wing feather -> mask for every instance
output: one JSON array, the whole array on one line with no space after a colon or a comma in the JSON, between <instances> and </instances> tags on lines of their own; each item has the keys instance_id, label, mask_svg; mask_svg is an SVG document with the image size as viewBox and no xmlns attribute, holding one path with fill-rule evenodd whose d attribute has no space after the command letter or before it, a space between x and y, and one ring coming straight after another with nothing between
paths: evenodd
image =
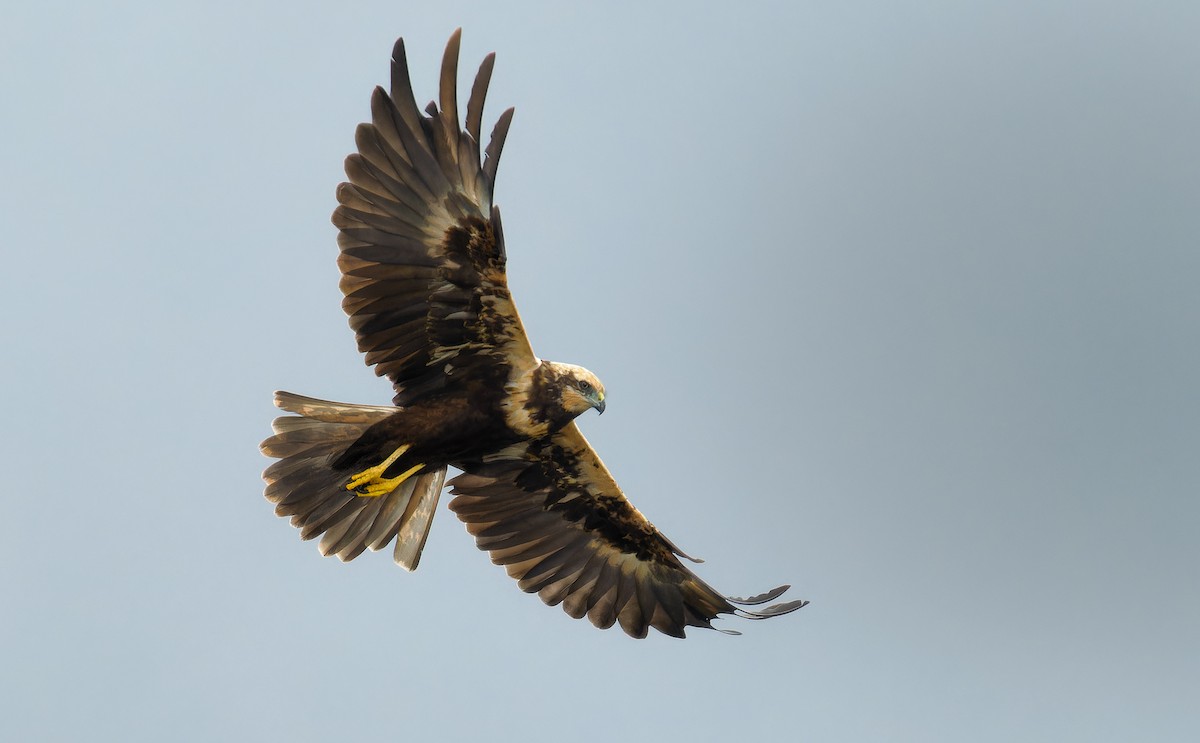
<instances>
[{"instance_id":1,"label":"wing feather","mask_svg":"<svg viewBox=\"0 0 1200 743\"><path fill-rule=\"evenodd\" d=\"M488 384L495 389L538 364L508 291L499 212L492 201L496 170L512 115L512 108L501 114L481 162L479 140L485 99L495 55L486 56L475 78L466 109L466 131L460 127L457 89L460 31L455 31L447 44L440 69L437 101L421 112L416 105L402 39L393 48L391 91L376 88L371 98L371 122L359 125L355 137L357 151L346 159L347 182L338 187L333 223L338 227L344 306L367 364L393 381L396 405L404 406L424 395L465 385Z\"/></svg>"},{"instance_id":2,"label":"wing feather","mask_svg":"<svg viewBox=\"0 0 1200 743\"><path fill-rule=\"evenodd\" d=\"M603 557L597 553L591 553L581 550L587 557L587 562L572 582L562 605L568 615L577 619L583 618L590 607L589 602L601 577L601 571L606 563Z\"/></svg>"},{"instance_id":3,"label":"wing feather","mask_svg":"<svg viewBox=\"0 0 1200 743\"><path fill-rule=\"evenodd\" d=\"M469 99L466 120L467 132L471 138L475 159L478 161L483 109L496 55L492 53L486 56L480 66L473 84L471 94Z\"/></svg>"},{"instance_id":4,"label":"wing feather","mask_svg":"<svg viewBox=\"0 0 1200 743\"><path fill-rule=\"evenodd\" d=\"M513 445L483 462L464 463L464 473L451 481L454 497L450 506L484 550L529 592L536 592L549 605L561 604L570 617L587 617L601 629L617 624L632 637L645 637L650 627L668 635L682 637L687 626L708 627L722 613L756 619L775 615L771 609L753 613L734 605L763 603L779 596L786 586L748 599L728 599L703 582L680 561L681 552L628 502L601 461L573 423L547 438ZM805 601L779 605L783 614L801 607Z\"/></svg>"}]
</instances>

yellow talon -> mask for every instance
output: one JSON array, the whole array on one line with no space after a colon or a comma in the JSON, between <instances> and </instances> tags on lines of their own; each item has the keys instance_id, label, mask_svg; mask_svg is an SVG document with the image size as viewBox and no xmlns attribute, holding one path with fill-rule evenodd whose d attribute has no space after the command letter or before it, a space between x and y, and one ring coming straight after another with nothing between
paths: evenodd
<instances>
[{"instance_id":1,"label":"yellow talon","mask_svg":"<svg viewBox=\"0 0 1200 743\"><path fill-rule=\"evenodd\" d=\"M415 465L396 477L390 478L383 478L383 472L412 447L406 444L396 449L391 455L380 464L353 475L346 486L347 490L354 491L361 497L377 497L385 495L391 492L408 478L423 468L424 464Z\"/></svg>"},{"instance_id":2,"label":"yellow talon","mask_svg":"<svg viewBox=\"0 0 1200 743\"><path fill-rule=\"evenodd\" d=\"M410 468L400 475L393 478L377 478L364 485L349 489L354 490L359 497L378 497L390 493L408 478L423 468L424 464L417 464Z\"/></svg>"}]
</instances>

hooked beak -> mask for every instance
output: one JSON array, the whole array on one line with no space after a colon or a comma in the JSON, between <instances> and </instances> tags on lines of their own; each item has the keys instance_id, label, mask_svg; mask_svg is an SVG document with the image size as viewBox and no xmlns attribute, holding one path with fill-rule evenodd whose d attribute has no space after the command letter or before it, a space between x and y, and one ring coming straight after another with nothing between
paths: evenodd
<instances>
[{"instance_id":1,"label":"hooked beak","mask_svg":"<svg viewBox=\"0 0 1200 743\"><path fill-rule=\"evenodd\" d=\"M593 403L593 407L597 410L599 415L602 415L605 410L606 406L605 400L602 395L595 397Z\"/></svg>"}]
</instances>

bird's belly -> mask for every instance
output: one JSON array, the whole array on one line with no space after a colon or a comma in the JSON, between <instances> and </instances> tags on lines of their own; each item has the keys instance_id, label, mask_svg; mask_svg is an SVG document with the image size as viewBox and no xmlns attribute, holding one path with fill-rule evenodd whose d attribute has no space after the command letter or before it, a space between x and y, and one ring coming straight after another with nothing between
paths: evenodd
<instances>
[{"instance_id":1,"label":"bird's belly","mask_svg":"<svg viewBox=\"0 0 1200 743\"><path fill-rule=\"evenodd\" d=\"M387 473L402 472L417 463L432 468L474 460L499 450L518 440L518 436L508 429L502 416L492 415L461 400L449 400L436 398L402 409L372 426L333 463L334 469L351 469L377 464L404 446L407 450L388 464Z\"/></svg>"}]
</instances>

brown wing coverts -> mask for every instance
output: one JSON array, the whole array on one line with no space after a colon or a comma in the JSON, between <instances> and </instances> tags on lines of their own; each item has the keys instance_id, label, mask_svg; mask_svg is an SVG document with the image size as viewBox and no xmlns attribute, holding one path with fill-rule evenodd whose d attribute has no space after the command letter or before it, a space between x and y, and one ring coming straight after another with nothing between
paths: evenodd
<instances>
[{"instance_id":1,"label":"brown wing coverts","mask_svg":"<svg viewBox=\"0 0 1200 743\"><path fill-rule=\"evenodd\" d=\"M480 146L482 111L495 56L488 55L479 69L468 101L465 132L458 125L456 82L460 33L454 32L443 57L439 95L441 110L431 101L423 116L414 101L402 40L397 41L393 53L391 95L377 87L371 101L372 121L356 130L357 151L345 160L349 182L339 185L333 221L339 230L342 303L367 363L391 379L396 391L395 403L402 406L423 395L463 381L493 385L513 366L530 367L536 364L507 287L503 238L499 212L492 201L496 170L513 109L501 114L481 163Z\"/></svg>"},{"instance_id":2,"label":"brown wing coverts","mask_svg":"<svg viewBox=\"0 0 1200 743\"><path fill-rule=\"evenodd\" d=\"M725 597L703 582L677 559L682 554L626 499L609 473L573 422L550 438L515 445L486 460L465 465L467 472L450 481L455 497L449 504L493 561L502 564L525 592L536 592L549 605L561 604L572 618L587 616L596 627L607 628L618 622L627 635L642 638L650 626L670 636L683 637L685 626L712 628L711 621L722 613L758 619L794 611L808 602L793 600L754 613L734 606L765 603L784 593L787 585L748 600Z\"/></svg>"}]
</instances>

